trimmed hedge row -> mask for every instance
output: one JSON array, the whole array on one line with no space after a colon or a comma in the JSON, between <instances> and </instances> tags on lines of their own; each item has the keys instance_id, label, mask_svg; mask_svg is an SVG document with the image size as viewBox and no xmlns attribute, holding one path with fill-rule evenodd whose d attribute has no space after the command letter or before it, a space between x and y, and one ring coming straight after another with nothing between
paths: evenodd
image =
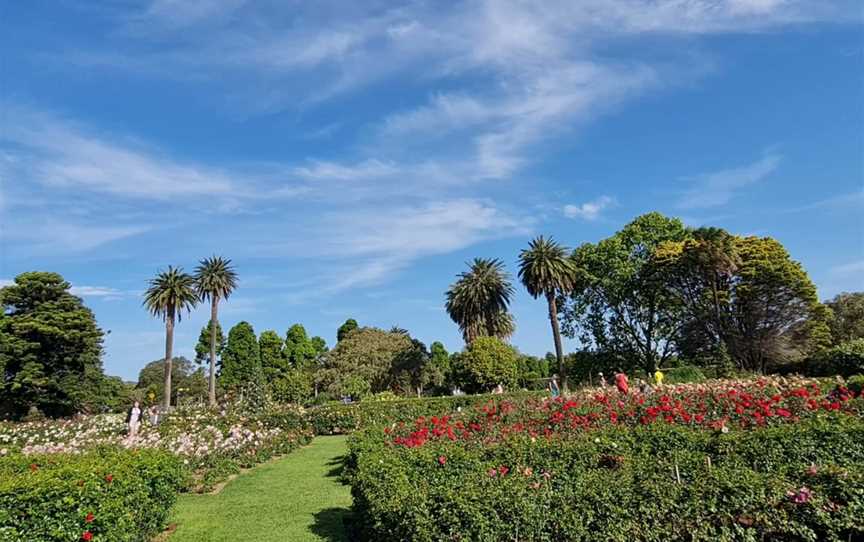
<instances>
[{"instance_id":1,"label":"trimmed hedge row","mask_svg":"<svg viewBox=\"0 0 864 542\"><path fill-rule=\"evenodd\" d=\"M727 433L661 424L642 427L611 427L563 438L530 438L522 434L497 444L454 443L444 440L413 449L386 444L379 429L371 428L353 435L347 471L354 498L355 520L365 539L433 541L438 540L585 540L620 541L715 540L727 541L796 540L861 540L864 533L864 419L844 414L829 414L787 425Z\"/></svg>"},{"instance_id":2,"label":"trimmed hedge row","mask_svg":"<svg viewBox=\"0 0 864 542\"><path fill-rule=\"evenodd\" d=\"M155 450L128 451L106 446L81 454L58 454L27 456L18 454L0 458L0 542L74 542L84 540L111 542L146 542L161 531L179 490L186 484L186 472L181 459L166 452Z\"/></svg>"},{"instance_id":3,"label":"trimmed hedge row","mask_svg":"<svg viewBox=\"0 0 864 542\"><path fill-rule=\"evenodd\" d=\"M491 399L499 400L503 398L515 401L522 399L549 396L547 391L526 391L501 395L485 394L404 399L383 401L363 401L351 404L331 403L308 409L307 416L315 435L327 435L351 433L367 427L391 423L395 420L408 420L423 416L444 414L486 403Z\"/></svg>"}]
</instances>

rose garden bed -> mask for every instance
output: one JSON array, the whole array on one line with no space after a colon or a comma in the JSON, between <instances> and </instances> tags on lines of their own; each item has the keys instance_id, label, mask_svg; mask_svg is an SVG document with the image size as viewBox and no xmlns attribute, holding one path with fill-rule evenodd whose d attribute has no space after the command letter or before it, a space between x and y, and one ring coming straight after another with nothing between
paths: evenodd
<instances>
[{"instance_id":1,"label":"rose garden bed","mask_svg":"<svg viewBox=\"0 0 864 542\"><path fill-rule=\"evenodd\" d=\"M346 476L352 486L356 524L366 539L439 540L847 540L864 537L864 424L861 399L847 390L813 380L767 378L669 387L648 396L592 390L561 400L522 399L490 401L475 408L368 428L353 435Z\"/></svg>"}]
</instances>

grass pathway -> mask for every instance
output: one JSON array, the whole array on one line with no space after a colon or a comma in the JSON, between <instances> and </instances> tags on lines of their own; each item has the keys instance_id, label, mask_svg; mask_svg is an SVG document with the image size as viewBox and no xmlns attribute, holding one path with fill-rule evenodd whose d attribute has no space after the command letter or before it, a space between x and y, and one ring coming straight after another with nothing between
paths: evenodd
<instances>
[{"instance_id":1,"label":"grass pathway","mask_svg":"<svg viewBox=\"0 0 864 542\"><path fill-rule=\"evenodd\" d=\"M176 506L170 523L177 523L177 530L168 538L168 542L214 542L246 540L259 542L346 541L342 520L351 504L350 489L339 482L338 473L346 447L345 436L316 437L311 444L292 453L280 460L257 467L233 480L218 495L182 495Z\"/></svg>"}]
</instances>

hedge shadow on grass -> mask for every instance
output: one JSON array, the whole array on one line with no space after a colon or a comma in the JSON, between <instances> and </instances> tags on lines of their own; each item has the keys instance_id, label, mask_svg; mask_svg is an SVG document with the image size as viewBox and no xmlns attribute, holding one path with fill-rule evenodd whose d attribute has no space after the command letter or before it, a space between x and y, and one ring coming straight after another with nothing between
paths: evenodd
<instances>
[{"instance_id":1,"label":"hedge shadow on grass","mask_svg":"<svg viewBox=\"0 0 864 542\"><path fill-rule=\"evenodd\" d=\"M350 508L345 507L329 507L314 514L315 523L309 527L310 531L328 542L350 542L357 539L351 536Z\"/></svg>"}]
</instances>

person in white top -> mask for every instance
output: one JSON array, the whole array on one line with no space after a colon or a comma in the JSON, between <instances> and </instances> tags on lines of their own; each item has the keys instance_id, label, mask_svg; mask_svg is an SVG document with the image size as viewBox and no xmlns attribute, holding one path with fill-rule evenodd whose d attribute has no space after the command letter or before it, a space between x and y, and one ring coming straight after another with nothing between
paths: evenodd
<instances>
[{"instance_id":1,"label":"person in white top","mask_svg":"<svg viewBox=\"0 0 864 542\"><path fill-rule=\"evenodd\" d=\"M135 401L132 408L130 410L127 419L128 433L129 437L133 438L137 436L138 430L140 426L141 409L138 401Z\"/></svg>"}]
</instances>

